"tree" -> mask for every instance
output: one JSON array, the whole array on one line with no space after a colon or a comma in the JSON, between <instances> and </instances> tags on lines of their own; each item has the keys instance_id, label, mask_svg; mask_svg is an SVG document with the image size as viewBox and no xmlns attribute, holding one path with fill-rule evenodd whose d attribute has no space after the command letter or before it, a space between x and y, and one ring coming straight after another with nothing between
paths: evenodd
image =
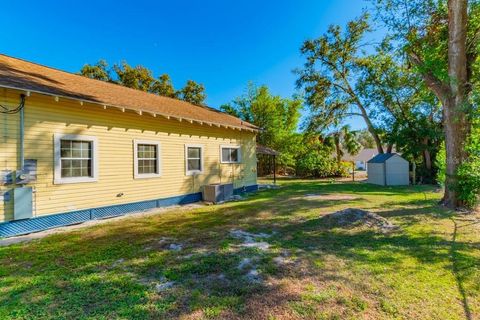
<instances>
[{"instance_id":1,"label":"tree","mask_svg":"<svg viewBox=\"0 0 480 320\"><path fill-rule=\"evenodd\" d=\"M101 60L93 65L87 64L82 67L79 74L90 78L114 83L135 89L171 98L176 98L198 105L204 105L206 97L205 88L202 84L199 84L192 80L188 80L184 88L176 91L168 74L163 74L155 79L151 70L140 65L132 67L125 61L120 64L113 65L114 77L112 77L106 61Z\"/></svg>"},{"instance_id":2,"label":"tree","mask_svg":"<svg viewBox=\"0 0 480 320\"><path fill-rule=\"evenodd\" d=\"M357 137L357 141L361 144L363 148L375 148L375 142L370 134L367 130L360 130L356 132Z\"/></svg>"},{"instance_id":3,"label":"tree","mask_svg":"<svg viewBox=\"0 0 480 320\"><path fill-rule=\"evenodd\" d=\"M361 149L361 144L357 140L357 136L355 131L351 131L349 125L345 125L332 132L326 137L324 142L328 145L332 146L335 150L337 164L340 165L343 156L345 151L352 155L358 154Z\"/></svg>"},{"instance_id":4,"label":"tree","mask_svg":"<svg viewBox=\"0 0 480 320\"><path fill-rule=\"evenodd\" d=\"M440 144L443 139L441 133L441 109L435 96L427 89L419 75L411 70L402 55L398 55L392 48L387 37L377 49L374 54L368 55L360 59L359 88L363 98L372 108L372 116L380 127L382 131L382 139L388 146L388 153L393 146L412 162L416 162L421 158L422 170L422 179L426 179L431 182L435 177L434 158L439 149Z\"/></svg>"},{"instance_id":5,"label":"tree","mask_svg":"<svg viewBox=\"0 0 480 320\"><path fill-rule=\"evenodd\" d=\"M177 97L177 93L172 83L170 76L167 74L163 74L155 81L154 82L150 91L153 93L163 96L172 98L176 98Z\"/></svg>"},{"instance_id":6,"label":"tree","mask_svg":"<svg viewBox=\"0 0 480 320\"><path fill-rule=\"evenodd\" d=\"M177 96L182 100L189 102L196 105L204 105L205 99L206 99L205 88L202 84L199 84L192 80L188 80L186 84L182 89L177 92Z\"/></svg>"},{"instance_id":7,"label":"tree","mask_svg":"<svg viewBox=\"0 0 480 320\"><path fill-rule=\"evenodd\" d=\"M355 73L361 67L359 63L362 56L361 51L363 35L370 30L367 15L363 15L359 19L349 22L344 33L339 26L330 26L326 34L317 39L305 41L301 49L302 54L306 55L306 62L303 70L300 70L297 85L305 89L306 102L310 106L312 115L309 127L314 131L321 127L325 128L331 125L338 125L341 120L352 115L362 117L366 124L369 132L372 136L379 154L384 152L382 143L377 129L371 119L367 105L357 87L357 78Z\"/></svg>"},{"instance_id":8,"label":"tree","mask_svg":"<svg viewBox=\"0 0 480 320\"><path fill-rule=\"evenodd\" d=\"M468 160L469 155L465 147L471 130L471 120L472 108L471 93L478 84L478 56L480 21L480 7L479 2L463 0L433 1L415 0L411 1L391 0L376 0L378 15L399 43L400 48L408 57L410 63L421 76L426 85L435 95L441 103L443 108L443 126L445 135L446 157L446 179L443 203L450 208L462 207L465 203L459 198L459 188L460 182L458 172L461 164Z\"/></svg>"},{"instance_id":9,"label":"tree","mask_svg":"<svg viewBox=\"0 0 480 320\"><path fill-rule=\"evenodd\" d=\"M85 64L81 69L79 73L80 75L93 79L110 82L114 82L113 81L111 77L110 72L108 69L108 63L104 60L99 60L96 64L92 65L89 64Z\"/></svg>"},{"instance_id":10,"label":"tree","mask_svg":"<svg viewBox=\"0 0 480 320\"><path fill-rule=\"evenodd\" d=\"M150 70L140 65L132 67L125 61L120 65L116 64L113 68L117 75L119 84L131 88L143 91L150 92L152 91L152 86L155 81Z\"/></svg>"},{"instance_id":11,"label":"tree","mask_svg":"<svg viewBox=\"0 0 480 320\"><path fill-rule=\"evenodd\" d=\"M257 134L257 142L262 145L272 148L280 152L279 161L280 165L291 166L295 166L295 158L298 148L301 147L301 138L297 132L298 124L303 101L295 96L292 100L273 95L269 91L268 87L264 86L257 87L253 83L249 83L245 93L228 104L222 105L221 110L230 114L234 115L259 127L263 130Z\"/></svg>"}]
</instances>

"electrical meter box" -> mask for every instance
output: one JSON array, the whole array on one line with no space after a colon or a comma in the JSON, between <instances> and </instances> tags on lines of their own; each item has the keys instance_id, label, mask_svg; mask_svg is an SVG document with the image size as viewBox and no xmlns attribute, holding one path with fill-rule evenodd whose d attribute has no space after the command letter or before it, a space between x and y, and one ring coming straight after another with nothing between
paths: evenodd
<instances>
[{"instance_id":1,"label":"electrical meter box","mask_svg":"<svg viewBox=\"0 0 480 320\"><path fill-rule=\"evenodd\" d=\"M36 181L37 177L37 160L35 159L27 159L24 164L24 168L21 170L17 170L15 176L17 185L18 184L28 184L28 183Z\"/></svg>"}]
</instances>

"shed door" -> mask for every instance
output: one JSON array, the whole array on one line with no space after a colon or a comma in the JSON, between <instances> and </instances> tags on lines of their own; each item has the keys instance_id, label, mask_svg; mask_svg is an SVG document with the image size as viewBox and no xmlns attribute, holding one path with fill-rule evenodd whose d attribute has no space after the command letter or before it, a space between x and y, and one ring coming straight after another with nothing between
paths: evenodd
<instances>
[{"instance_id":1,"label":"shed door","mask_svg":"<svg viewBox=\"0 0 480 320\"><path fill-rule=\"evenodd\" d=\"M409 185L409 163L401 158L394 157L386 161L386 175L387 173L386 179L387 185Z\"/></svg>"}]
</instances>

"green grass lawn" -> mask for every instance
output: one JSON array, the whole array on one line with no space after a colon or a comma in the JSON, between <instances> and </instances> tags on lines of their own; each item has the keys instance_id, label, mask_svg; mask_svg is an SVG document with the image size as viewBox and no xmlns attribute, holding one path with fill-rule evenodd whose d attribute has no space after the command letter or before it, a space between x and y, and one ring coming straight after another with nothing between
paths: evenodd
<instances>
[{"instance_id":1,"label":"green grass lawn","mask_svg":"<svg viewBox=\"0 0 480 320\"><path fill-rule=\"evenodd\" d=\"M191 210L175 209L156 215L118 220L104 224L49 236L40 240L0 248L0 319L141 319L178 318L187 319L210 318L281 319L480 319L480 223L477 216L456 215L435 205L441 195L428 186L386 188L358 183L334 183L310 180L280 181L282 188L249 195L245 200L221 205L199 207ZM400 227L387 234L365 226L338 228L326 223L322 215L351 207L374 211ZM305 197L305 194L352 194L356 199L332 200ZM243 231L252 233L250 241L235 234Z\"/></svg>"}]
</instances>

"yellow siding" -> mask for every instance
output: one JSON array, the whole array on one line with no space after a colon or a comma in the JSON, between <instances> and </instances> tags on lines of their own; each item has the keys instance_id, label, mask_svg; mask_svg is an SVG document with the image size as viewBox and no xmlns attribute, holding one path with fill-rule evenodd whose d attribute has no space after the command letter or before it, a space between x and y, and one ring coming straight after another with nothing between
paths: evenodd
<instances>
[{"instance_id":1,"label":"yellow siding","mask_svg":"<svg viewBox=\"0 0 480 320\"><path fill-rule=\"evenodd\" d=\"M81 106L79 102L63 100L56 102L53 98L35 94L27 98L25 113L25 158L38 160L38 180L31 184L35 189L34 201L35 205L34 215L43 215L103 206L176 196L200 191L203 184L235 181L235 188L256 184L255 134L249 132L220 128L168 119L108 108L104 110L101 106L91 105ZM98 138L99 174L97 182L66 184L54 184L54 151L53 136L56 133L94 136ZM134 180L133 139L152 140L161 142L161 177ZM0 115L0 126L2 134L2 141L0 159L0 169L16 170L18 116ZM185 175L185 144L199 144L204 146L204 173L195 177ZM220 146L225 144L241 145L242 164L220 164ZM12 106L18 104L18 92L3 90L0 103ZM8 201L5 207L0 203L0 220L12 220L12 201ZM5 186L0 190L11 189L13 186ZM124 196L118 197L121 192Z\"/></svg>"}]
</instances>

